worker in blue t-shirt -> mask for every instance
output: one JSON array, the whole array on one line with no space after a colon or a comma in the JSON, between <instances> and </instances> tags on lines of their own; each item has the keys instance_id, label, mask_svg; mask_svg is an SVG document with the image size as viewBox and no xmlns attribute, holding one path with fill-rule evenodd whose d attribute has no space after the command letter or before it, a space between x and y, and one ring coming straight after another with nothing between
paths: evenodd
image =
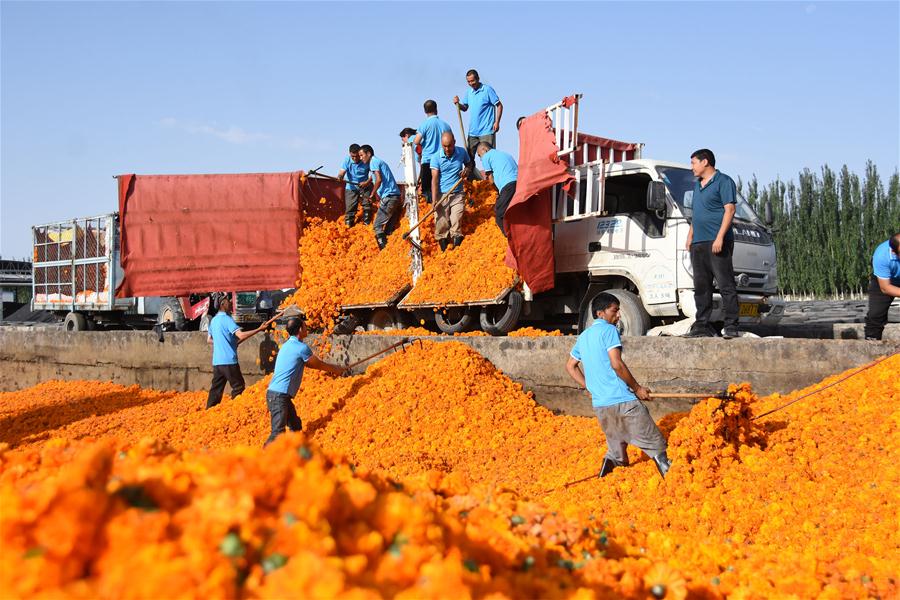
<instances>
[{"instance_id":1,"label":"worker in blue t-shirt","mask_svg":"<svg viewBox=\"0 0 900 600\"><path fill-rule=\"evenodd\" d=\"M213 368L213 375L206 406L207 410L217 405L221 402L226 382L231 386L231 393L233 398L244 392L245 384L240 367L237 354L237 348L239 344L265 329L279 317L281 312L252 331L242 331L230 314L232 307L232 301L230 296L226 295L217 297L217 311L214 317L209 321L207 342L213 346L212 362Z\"/></svg>"},{"instance_id":2,"label":"worker in blue t-shirt","mask_svg":"<svg viewBox=\"0 0 900 600\"><path fill-rule=\"evenodd\" d=\"M474 69L470 69L466 74L466 81L470 88L462 101L458 95L454 97L453 102L463 111L472 110L466 144L470 157L474 159L478 142L488 142L492 147L496 147L496 135L499 130L503 110L503 106L495 90L489 85L481 83L479 73Z\"/></svg>"},{"instance_id":3,"label":"worker in blue t-shirt","mask_svg":"<svg viewBox=\"0 0 900 600\"><path fill-rule=\"evenodd\" d=\"M641 400L649 400L650 390L638 384L623 360L621 354L622 344L616 324L619 320L620 303L617 297L605 292L597 295L592 302L591 309L597 320L578 337L566 366L567 371L574 380L590 392L593 408L607 441L607 451L598 476L605 477L616 467L628 465L627 444L635 445L652 458L663 478L671 465L666 453L667 442Z\"/></svg>"},{"instance_id":4,"label":"worker in blue t-shirt","mask_svg":"<svg viewBox=\"0 0 900 600\"><path fill-rule=\"evenodd\" d=\"M691 154L691 166L693 174L697 178L692 195L692 219L686 242L686 248L690 255L693 272L694 295L696 310L695 322L685 337L715 337L719 333L710 322L713 305L713 280L718 285L724 312L724 330L721 335L726 339L739 337L739 305L733 267L734 241L732 223L736 210L737 192L735 183L731 178L715 168L716 160L711 150L701 149Z\"/></svg>"},{"instance_id":5,"label":"worker in blue t-shirt","mask_svg":"<svg viewBox=\"0 0 900 600\"><path fill-rule=\"evenodd\" d=\"M267 445L273 441L287 428L293 431L302 431L302 423L297 413L293 400L300 387L305 366L339 375L344 374L344 368L321 361L303 341L307 334L305 320L302 316L289 318L285 327L290 338L281 346L278 352L272 377L266 393L266 401L271 420L271 433L265 444Z\"/></svg>"},{"instance_id":6,"label":"worker in blue t-shirt","mask_svg":"<svg viewBox=\"0 0 900 600\"><path fill-rule=\"evenodd\" d=\"M348 183L345 187L344 195L345 203L345 222L349 228L354 226L359 203L362 203L362 222L367 225L371 222L372 212L371 184L368 165L359 158L360 146L355 143L350 145L348 156L344 159L337 177L342 182L346 174Z\"/></svg>"},{"instance_id":7,"label":"worker in blue t-shirt","mask_svg":"<svg viewBox=\"0 0 900 600\"><path fill-rule=\"evenodd\" d=\"M894 299L900 297L900 232L897 232L877 247L872 258L873 271L868 292L868 311L865 322L865 340L881 340L884 328L887 322L889 308Z\"/></svg>"},{"instance_id":8,"label":"worker in blue t-shirt","mask_svg":"<svg viewBox=\"0 0 900 600\"><path fill-rule=\"evenodd\" d=\"M380 250L384 249L387 244L387 237L393 230L395 226L395 216L400 205L400 191L389 165L381 159L375 156L372 146L365 144L361 146L360 159L368 165L373 181L373 187L376 191L378 206L373 226L376 242Z\"/></svg>"},{"instance_id":9,"label":"worker in blue t-shirt","mask_svg":"<svg viewBox=\"0 0 900 600\"><path fill-rule=\"evenodd\" d=\"M447 131L441 137L441 151L431 156L430 163L432 174L432 194L435 199L435 224L434 235L442 252L446 250L451 240L455 248L459 248L464 238L462 231L462 221L465 208L465 195L464 184L459 180L465 180L470 172L470 159L465 149L455 145L454 133ZM444 195L448 196L444 202L440 202Z\"/></svg>"},{"instance_id":10,"label":"worker in blue t-shirt","mask_svg":"<svg viewBox=\"0 0 900 600\"><path fill-rule=\"evenodd\" d=\"M515 160L510 154L494 149L488 142L480 142L477 147L477 153L481 159L485 175L498 190L498 195L495 205L495 220L501 231L506 235L503 222L505 213L516 191L518 168Z\"/></svg>"},{"instance_id":11,"label":"worker in blue t-shirt","mask_svg":"<svg viewBox=\"0 0 900 600\"><path fill-rule=\"evenodd\" d=\"M439 152L441 148L441 135L452 130L448 124L437 116L438 111L437 103L430 99L425 101L423 107L427 118L418 126L413 142L413 146L421 146L421 170L419 183L427 204L432 202L432 173L429 167L431 156Z\"/></svg>"}]
</instances>

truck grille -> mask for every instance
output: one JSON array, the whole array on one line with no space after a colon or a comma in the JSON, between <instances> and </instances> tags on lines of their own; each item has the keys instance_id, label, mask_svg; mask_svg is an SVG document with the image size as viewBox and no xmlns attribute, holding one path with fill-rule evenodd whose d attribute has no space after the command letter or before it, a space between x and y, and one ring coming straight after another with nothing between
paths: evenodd
<instances>
[{"instance_id":1,"label":"truck grille","mask_svg":"<svg viewBox=\"0 0 900 600\"><path fill-rule=\"evenodd\" d=\"M772 245L772 237L766 230L758 226L744 223L734 223L732 228L735 241L745 243L760 245Z\"/></svg>"}]
</instances>

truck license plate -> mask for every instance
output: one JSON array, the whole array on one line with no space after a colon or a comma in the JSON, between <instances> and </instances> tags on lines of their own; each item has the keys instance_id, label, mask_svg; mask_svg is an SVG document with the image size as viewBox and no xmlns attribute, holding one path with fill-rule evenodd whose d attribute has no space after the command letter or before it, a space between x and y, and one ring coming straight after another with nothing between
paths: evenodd
<instances>
[{"instance_id":1,"label":"truck license plate","mask_svg":"<svg viewBox=\"0 0 900 600\"><path fill-rule=\"evenodd\" d=\"M739 303L739 316L744 317L759 317L759 304L743 303Z\"/></svg>"}]
</instances>

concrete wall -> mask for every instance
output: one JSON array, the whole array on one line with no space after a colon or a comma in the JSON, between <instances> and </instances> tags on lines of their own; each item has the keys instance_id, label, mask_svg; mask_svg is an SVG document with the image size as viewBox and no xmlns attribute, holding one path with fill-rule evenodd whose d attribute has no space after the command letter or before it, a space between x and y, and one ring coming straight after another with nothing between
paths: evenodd
<instances>
[{"instance_id":1,"label":"concrete wall","mask_svg":"<svg viewBox=\"0 0 900 600\"><path fill-rule=\"evenodd\" d=\"M850 340L762 339L694 339L645 337L624 339L624 357L638 381L657 391L718 391L730 383L749 381L759 393L785 392L814 383L827 375L867 363L876 358L900 350L898 341L870 342ZM86 332L72 333L24 328L0 328L0 391L16 390L50 379L99 379L162 389L191 390L208 388L212 370L205 333L167 333L162 344L153 332ZM471 346L509 376L534 392L537 400L548 407L571 414L591 414L588 396L577 388L563 368L575 339L571 337L516 338L500 337L429 338L460 341ZM396 341L397 337L360 335L336 338L330 360L346 363L373 353ZM256 363L262 336L257 336L240 346L239 357L248 384L264 375ZM689 407L690 401L654 401L652 410L656 415Z\"/></svg>"}]
</instances>

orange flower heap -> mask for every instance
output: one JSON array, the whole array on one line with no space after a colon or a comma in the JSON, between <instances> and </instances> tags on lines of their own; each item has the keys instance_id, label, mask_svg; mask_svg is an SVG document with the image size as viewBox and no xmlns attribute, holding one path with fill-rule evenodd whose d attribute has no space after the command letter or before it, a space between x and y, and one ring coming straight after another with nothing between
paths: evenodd
<instances>
[{"instance_id":1,"label":"orange flower heap","mask_svg":"<svg viewBox=\"0 0 900 600\"><path fill-rule=\"evenodd\" d=\"M282 303L282 308L292 305L298 306L305 312L310 328L330 331L342 305L346 304L351 289L359 274L379 252L370 228L360 225L349 229L342 221L323 221L315 218L308 221L300 239L299 252L300 278L297 283L297 290Z\"/></svg>"},{"instance_id":2,"label":"orange flower heap","mask_svg":"<svg viewBox=\"0 0 900 600\"><path fill-rule=\"evenodd\" d=\"M581 586L587 596L625 593L616 575L628 568L638 579L650 566L648 561L617 563L621 557L613 541L571 519L557 517L507 491L495 492L488 501L486 489L472 488L458 478L431 472L405 485L365 471L335 456L323 453L298 434L287 434L265 450L241 448L213 453L191 452L177 453L151 440L125 446L113 439L84 443L55 442L41 451L0 452L0 498L4 507L0 561L0 589L5 597L75 597L160 598L172 596L230 598L423 598L489 596L562 598ZM576 571L589 563L605 581L588 586Z\"/></svg>"},{"instance_id":3,"label":"orange flower heap","mask_svg":"<svg viewBox=\"0 0 900 600\"><path fill-rule=\"evenodd\" d=\"M457 342L423 341L370 365L362 375L338 379L308 370L296 402L307 438L290 434L264 452L258 448L269 433L264 379L211 410L203 410L203 393L172 394L92 382L56 382L0 396L0 440L13 447L0 453L0 596L165 596L166 586L194 596L288 597L397 596L411 598L502 594L508 597L825 597L898 597L900 486L900 354L840 382L836 377L789 395L758 399L746 384L732 387L734 400L709 399L661 422L673 464L665 480L637 449L628 450L632 465L596 478L606 444L595 418L554 415L470 348ZM754 418L811 391L817 393L764 418ZM116 435L115 442L91 442L101 435Z\"/></svg>"},{"instance_id":4,"label":"orange flower heap","mask_svg":"<svg viewBox=\"0 0 900 600\"><path fill-rule=\"evenodd\" d=\"M387 246L369 261L350 285L346 298L345 305L385 303L397 295L403 288L412 284L410 243L402 239L402 234L409 229L408 220L402 218L398 229L389 236Z\"/></svg>"},{"instance_id":5,"label":"orange flower heap","mask_svg":"<svg viewBox=\"0 0 900 600\"><path fill-rule=\"evenodd\" d=\"M463 219L463 232L466 237L460 248L452 248L443 253L438 252L425 261L424 270L416 285L405 301L412 304L450 304L471 301L492 299L515 282L515 272L504 264L507 242L494 221L494 206L497 196L496 189L486 181L466 182L467 197L474 207L467 206Z\"/></svg>"}]
</instances>

